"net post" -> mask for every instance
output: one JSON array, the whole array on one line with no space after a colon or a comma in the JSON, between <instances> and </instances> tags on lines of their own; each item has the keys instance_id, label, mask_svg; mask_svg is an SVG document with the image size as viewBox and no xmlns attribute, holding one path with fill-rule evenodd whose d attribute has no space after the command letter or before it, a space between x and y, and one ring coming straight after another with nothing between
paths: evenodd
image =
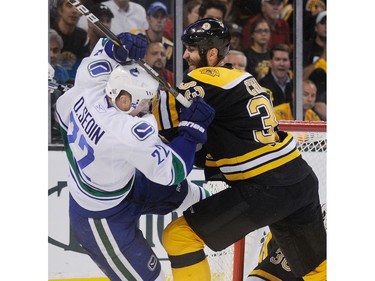
<instances>
[{"instance_id":1,"label":"net post","mask_svg":"<svg viewBox=\"0 0 375 281\"><path fill-rule=\"evenodd\" d=\"M241 281L243 280L244 266L244 262L245 244L245 237L238 241L234 243L234 250L233 269L233 281Z\"/></svg>"}]
</instances>

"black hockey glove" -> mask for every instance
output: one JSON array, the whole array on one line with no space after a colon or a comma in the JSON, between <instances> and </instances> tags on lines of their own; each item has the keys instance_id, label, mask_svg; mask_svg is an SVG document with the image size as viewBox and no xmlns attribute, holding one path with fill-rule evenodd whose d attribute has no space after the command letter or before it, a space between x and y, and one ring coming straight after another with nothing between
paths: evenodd
<instances>
[{"instance_id":1,"label":"black hockey glove","mask_svg":"<svg viewBox=\"0 0 375 281\"><path fill-rule=\"evenodd\" d=\"M181 108L180 115L180 121L178 129L179 133L188 139L196 143L205 143L207 139L207 128L210 124L215 116L215 112L213 108L206 103L201 97L197 97L193 99L193 102L189 108Z\"/></svg>"},{"instance_id":2,"label":"black hockey glove","mask_svg":"<svg viewBox=\"0 0 375 281\"><path fill-rule=\"evenodd\" d=\"M117 37L121 42L123 46L122 47L118 46L111 41L108 41L105 46L104 49L108 56L115 60L120 64L125 64L129 60L138 60L143 58L146 52L147 45L147 41L141 37L127 32L123 32L125 33L120 33Z\"/></svg>"}]
</instances>

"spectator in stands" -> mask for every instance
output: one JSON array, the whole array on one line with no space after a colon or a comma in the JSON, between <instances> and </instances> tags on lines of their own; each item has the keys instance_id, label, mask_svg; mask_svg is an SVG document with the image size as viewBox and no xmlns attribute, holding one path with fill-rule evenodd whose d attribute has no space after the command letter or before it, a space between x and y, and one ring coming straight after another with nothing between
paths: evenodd
<instances>
[{"instance_id":1,"label":"spectator in stands","mask_svg":"<svg viewBox=\"0 0 375 281\"><path fill-rule=\"evenodd\" d=\"M55 116L55 106L57 98L62 95L65 90L69 89L72 85L73 81L69 80L69 75L66 69L65 69L59 64L61 55L61 50L63 47L63 41L60 35L53 29L49 29L49 98L50 114L51 118L50 121L51 135L50 143L62 143L62 141L58 123Z\"/></svg>"},{"instance_id":2,"label":"spectator in stands","mask_svg":"<svg viewBox=\"0 0 375 281\"><path fill-rule=\"evenodd\" d=\"M55 26L55 24L57 24L58 15L57 6L58 0L49 0L49 20L50 26ZM80 0L80 3L86 7L90 10L91 10L91 6L96 2L98 2L98 0ZM86 19L83 19L86 17L80 17L77 26L80 27L86 31L87 31L87 23Z\"/></svg>"},{"instance_id":3,"label":"spectator in stands","mask_svg":"<svg viewBox=\"0 0 375 281\"><path fill-rule=\"evenodd\" d=\"M314 110L315 102L316 100L317 90L316 86L313 81L309 80L303 80L303 93L302 97L303 113L303 121L322 121L318 115ZM293 102L284 103L274 106L274 110L277 120L294 120L293 113ZM293 97L294 99L294 94Z\"/></svg>"},{"instance_id":4,"label":"spectator in stands","mask_svg":"<svg viewBox=\"0 0 375 281\"><path fill-rule=\"evenodd\" d=\"M146 13L145 8L141 5L133 1L125 0L109 0L102 3L110 8L114 16L113 20L112 18L111 31L115 34L119 34L122 32L127 32L134 28L145 29L149 28L146 18Z\"/></svg>"},{"instance_id":5,"label":"spectator in stands","mask_svg":"<svg viewBox=\"0 0 375 281\"><path fill-rule=\"evenodd\" d=\"M179 122L179 113L180 105L172 94L167 91L164 87L160 87L158 91L158 97L155 97L152 104L152 112L156 119L158 124L159 134L167 140L170 141L178 135L177 130ZM173 85L173 73L166 68L166 52L165 48L162 43L158 42L153 42L148 45L144 59L144 61L148 64L163 78L171 85ZM158 99L158 102L155 100Z\"/></svg>"},{"instance_id":6,"label":"spectator in stands","mask_svg":"<svg viewBox=\"0 0 375 281\"><path fill-rule=\"evenodd\" d=\"M259 84L263 87L269 89L272 93L272 99L273 107L283 103L289 103L293 102L293 82L291 76L291 72L290 49L287 45L283 44L276 44L270 51L270 67L269 71L265 77L259 80Z\"/></svg>"},{"instance_id":7,"label":"spectator in stands","mask_svg":"<svg viewBox=\"0 0 375 281\"><path fill-rule=\"evenodd\" d=\"M226 12L223 19L225 21L234 21L234 18L232 16L232 12L233 4L234 0L218 0L221 2L225 5L226 9Z\"/></svg>"},{"instance_id":8,"label":"spectator in stands","mask_svg":"<svg viewBox=\"0 0 375 281\"><path fill-rule=\"evenodd\" d=\"M61 136L58 123L55 117L55 106L57 98L63 93L62 88L63 90L65 84L73 82L69 80L69 75L66 69L65 69L59 64L61 55L61 50L63 47L63 41L60 35L53 29L49 29L49 68L53 67L49 71L49 99L50 113L51 143L62 143Z\"/></svg>"},{"instance_id":9,"label":"spectator in stands","mask_svg":"<svg viewBox=\"0 0 375 281\"><path fill-rule=\"evenodd\" d=\"M285 102L287 103L283 103L276 106L274 106L274 110L275 116L278 121L283 120L295 120L295 119L293 115L292 108L293 106L291 102Z\"/></svg>"},{"instance_id":10,"label":"spectator in stands","mask_svg":"<svg viewBox=\"0 0 375 281\"><path fill-rule=\"evenodd\" d=\"M251 73L258 81L265 76L268 72L269 68L270 55L268 45L270 40L271 34L271 29L267 21L263 18L260 18L254 21L250 27L250 45L244 49L244 54L246 55L248 63L247 66L247 72Z\"/></svg>"},{"instance_id":11,"label":"spectator in stands","mask_svg":"<svg viewBox=\"0 0 375 281\"><path fill-rule=\"evenodd\" d=\"M261 0L250 0L252 1L246 0L235 0L235 2L233 6L232 7L232 13L235 18L236 18L236 22L242 26L243 27L249 19L261 13Z\"/></svg>"},{"instance_id":12,"label":"spectator in stands","mask_svg":"<svg viewBox=\"0 0 375 281\"><path fill-rule=\"evenodd\" d=\"M87 17L85 16L81 16L77 24L77 26L81 28L87 32L88 30L88 24ZM92 7L95 5L94 0L83 0L79 2L82 3L86 8L92 12Z\"/></svg>"},{"instance_id":13,"label":"spectator in stands","mask_svg":"<svg viewBox=\"0 0 375 281\"><path fill-rule=\"evenodd\" d=\"M303 35L304 41L309 41L307 40L313 39L315 32L316 19L319 13L326 10L326 0L304 0L303 22Z\"/></svg>"},{"instance_id":14,"label":"spectator in stands","mask_svg":"<svg viewBox=\"0 0 375 281\"><path fill-rule=\"evenodd\" d=\"M183 29L184 29L189 25L193 23L199 19L199 11L202 0L184 0L183 17ZM184 72L188 71L189 67L186 61L187 60L183 60L183 70ZM185 46L184 45L183 50L185 50Z\"/></svg>"},{"instance_id":15,"label":"spectator in stands","mask_svg":"<svg viewBox=\"0 0 375 281\"><path fill-rule=\"evenodd\" d=\"M212 0L204 0L200 6L199 11L199 19L206 18L215 18L220 20L223 21L227 11L225 4L223 2Z\"/></svg>"},{"instance_id":16,"label":"spectator in stands","mask_svg":"<svg viewBox=\"0 0 375 281\"><path fill-rule=\"evenodd\" d=\"M55 26L57 22L58 15L57 10L57 0L48 0L48 5L49 23L49 27Z\"/></svg>"},{"instance_id":17,"label":"spectator in stands","mask_svg":"<svg viewBox=\"0 0 375 281\"><path fill-rule=\"evenodd\" d=\"M161 42L152 42L148 44L146 53L144 58L145 62L149 65L163 78L171 85L173 85L174 81L173 76L173 72L167 69L166 66L167 59L166 50L164 46Z\"/></svg>"},{"instance_id":18,"label":"spectator in stands","mask_svg":"<svg viewBox=\"0 0 375 281\"><path fill-rule=\"evenodd\" d=\"M93 5L90 11L98 18L100 22L110 30L111 28L111 23L114 16L110 9L106 6L103 4L97 4ZM88 29L88 34L90 41L90 53L94 48L96 44L100 38L104 38L107 36L97 28L93 23L88 20L87 19Z\"/></svg>"},{"instance_id":19,"label":"spectator in stands","mask_svg":"<svg viewBox=\"0 0 375 281\"><path fill-rule=\"evenodd\" d=\"M174 13L170 12L172 11L171 5L172 7L173 2L164 0L165 1L161 1L167 8L167 10L169 13L167 17L166 24L164 30L163 36L173 42L174 40ZM149 5L145 6L148 7L149 7ZM151 3L153 2L152 0Z\"/></svg>"},{"instance_id":20,"label":"spectator in stands","mask_svg":"<svg viewBox=\"0 0 375 281\"><path fill-rule=\"evenodd\" d=\"M190 24L194 22L199 19L199 8L202 2L202 0L183 0L183 29L184 29ZM168 18L165 30L163 35L172 41L173 41L174 25L173 21L173 17L172 16Z\"/></svg>"},{"instance_id":21,"label":"spectator in stands","mask_svg":"<svg viewBox=\"0 0 375 281\"><path fill-rule=\"evenodd\" d=\"M231 36L230 44L230 48L231 50L235 50L242 51L242 36L243 38L242 31L242 27L240 27L237 23L231 22L225 22L224 24L229 28Z\"/></svg>"},{"instance_id":22,"label":"spectator in stands","mask_svg":"<svg viewBox=\"0 0 375 281\"><path fill-rule=\"evenodd\" d=\"M326 16L327 14L325 10L318 15L316 19L315 32L313 39L308 41L304 43L303 50L304 78L308 78L312 71L317 68L315 63L322 64L321 60L326 61L326 37L327 33L326 24Z\"/></svg>"},{"instance_id":23,"label":"spectator in stands","mask_svg":"<svg viewBox=\"0 0 375 281\"><path fill-rule=\"evenodd\" d=\"M243 52L242 51L234 50L230 50L223 60L224 64L228 63L232 64L233 68L238 69L244 71L246 71L247 59Z\"/></svg>"},{"instance_id":24,"label":"spectator in stands","mask_svg":"<svg viewBox=\"0 0 375 281\"><path fill-rule=\"evenodd\" d=\"M184 0L183 17L183 28L184 30L187 26L196 21L199 19L199 9L202 2L202 0Z\"/></svg>"},{"instance_id":25,"label":"spectator in stands","mask_svg":"<svg viewBox=\"0 0 375 281\"><path fill-rule=\"evenodd\" d=\"M66 69L63 68L60 64L61 55L61 51L63 47L63 40L59 34L54 30L50 28L49 33L49 62L52 67L53 67L54 71L54 75L53 79L59 84L63 84L67 83L69 79L69 75Z\"/></svg>"},{"instance_id":26,"label":"spectator in stands","mask_svg":"<svg viewBox=\"0 0 375 281\"><path fill-rule=\"evenodd\" d=\"M315 23L317 15L322 11L326 10L326 0L303 0L303 8L304 6L303 13L303 40L305 41L310 40L313 36L315 27ZM290 32L293 28L294 20L293 14L294 10L293 5L294 0L284 0L284 4L281 10L280 18L284 19L288 23ZM290 33L291 43L293 40L293 33L291 32Z\"/></svg>"},{"instance_id":27,"label":"spectator in stands","mask_svg":"<svg viewBox=\"0 0 375 281\"><path fill-rule=\"evenodd\" d=\"M68 71L70 79L74 80L75 78L76 71L79 65L83 58L89 55L89 39L86 31L78 27L77 26L78 21L81 16L81 14L75 7L70 4L68 0L58 0L57 5L58 18L55 24L56 25L51 27L63 38L64 45L61 51L61 65Z\"/></svg>"},{"instance_id":28,"label":"spectator in stands","mask_svg":"<svg viewBox=\"0 0 375 281\"><path fill-rule=\"evenodd\" d=\"M174 43L164 36L164 32L168 16L168 11L166 5L159 1L154 2L148 7L146 19L147 19L149 25L149 29L134 29L130 30L131 33L143 36L147 39L148 43L155 42L161 42L164 46L166 50L167 60L166 68L173 72L173 51Z\"/></svg>"},{"instance_id":29,"label":"spectator in stands","mask_svg":"<svg viewBox=\"0 0 375 281\"><path fill-rule=\"evenodd\" d=\"M294 38L293 37L293 28L294 24L293 11L294 11L293 6L293 1L295 0L284 0L284 3L282 8L281 9L280 14L280 18L286 21L289 27L290 33L289 31L290 37L290 42L293 42Z\"/></svg>"},{"instance_id":30,"label":"spectator in stands","mask_svg":"<svg viewBox=\"0 0 375 281\"><path fill-rule=\"evenodd\" d=\"M317 94L317 88L314 82L310 80L304 80L303 83L303 111L304 121L321 121L320 117L318 115L314 110Z\"/></svg>"},{"instance_id":31,"label":"spectator in stands","mask_svg":"<svg viewBox=\"0 0 375 281\"><path fill-rule=\"evenodd\" d=\"M326 25L327 13L328 12L324 11L319 13L317 17L316 17L315 34L312 40L305 42L303 48L303 78L311 80L315 83L318 91L317 96L315 110L319 115L322 120L326 120L326 105L327 101L326 96L326 65L327 61L326 54L326 38L327 32Z\"/></svg>"},{"instance_id":32,"label":"spectator in stands","mask_svg":"<svg viewBox=\"0 0 375 281\"><path fill-rule=\"evenodd\" d=\"M249 19L244 26L243 31L243 39L242 43L244 49L250 45L250 28L253 22L260 18L264 18L268 23L271 29L271 37L269 43L269 48L277 44L285 44L290 46L290 31L288 23L283 19L280 18L281 14L281 10L283 6L284 2L283 0L261 0L261 13Z\"/></svg>"}]
</instances>

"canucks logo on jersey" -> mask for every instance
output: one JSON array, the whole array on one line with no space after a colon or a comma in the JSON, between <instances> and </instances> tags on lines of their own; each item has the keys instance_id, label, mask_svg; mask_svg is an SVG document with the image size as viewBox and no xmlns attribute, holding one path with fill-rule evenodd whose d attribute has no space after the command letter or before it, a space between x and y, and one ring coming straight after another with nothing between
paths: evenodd
<instances>
[{"instance_id":1,"label":"canucks logo on jersey","mask_svg":"<svg viewBox=\"0 0 375 281\"><path fill-rule=\"evenodd\" d=\"M153 134L155 130L154 129L150 124L144 121L141 122L137 124L132 128L132 132L135 137L139 140L142 141L146 139L151 135Z\"/></svg>"},{"instance_id":2,"label":"canucks logo on jersey","mask_svg":"<svg viewBox=\"0 0 375 281\"><path fill-rule=\"evenodd\" d=\"M98 60L89 64L87 68L88 69L91 76L96 77L102 75L109 75L112 71L112 67L110 63L106 60Z\"/></svg>"}]
</instances>

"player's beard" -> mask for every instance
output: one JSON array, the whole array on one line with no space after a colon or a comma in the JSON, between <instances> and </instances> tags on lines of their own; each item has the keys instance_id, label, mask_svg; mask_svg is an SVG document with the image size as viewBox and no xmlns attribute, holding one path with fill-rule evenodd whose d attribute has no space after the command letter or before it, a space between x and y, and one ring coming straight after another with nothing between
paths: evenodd
<instances>
[{"instance_id":1,"label":"player's beard","mask_svg":"<svg viewBox=\"0 0 375 281\"><path fill-rule=\"evenodd\" d=\"M208 63L207 58L207 54L208 50L206 50L200 49L199 51L200 59L196 65L197 68L205 67L209 66Z\"/></svg>"},{"instance_id":2,"label":"player's beard","mask_svg":"<svg viewBox=\"0 0 375 281\"><path fill-rule=\"evenodd\" d=\"M187 60L189 67L189 71L191 71L197 68L205 67L209 65L208 64L206 57L201 55L199 59L200 60L193 60L191 59Z\"/></svg>"},{"instance_id":3,"label":"player's beard","mask_svg":"<svg viewBox=\"0 0 375 281\"><path fill-rule=\"evenodd\" d=\"M161 60L157 60L157 62L156 60L152 66L153 69L159 73L162 71L165 66Z\"/></svg>"},{"instance_id":4,"label":"player's beard","mask_svg":"<svg viewBox=\"0 0 375 281\"><path fill-rule=\"evenodd\" d=\"M206 56L202 57L204 58L200 57L202 58L200 59L198 65L197 63L197 68L205 67L209 65L208 64Z\"/></svg>"}]
</instances>

